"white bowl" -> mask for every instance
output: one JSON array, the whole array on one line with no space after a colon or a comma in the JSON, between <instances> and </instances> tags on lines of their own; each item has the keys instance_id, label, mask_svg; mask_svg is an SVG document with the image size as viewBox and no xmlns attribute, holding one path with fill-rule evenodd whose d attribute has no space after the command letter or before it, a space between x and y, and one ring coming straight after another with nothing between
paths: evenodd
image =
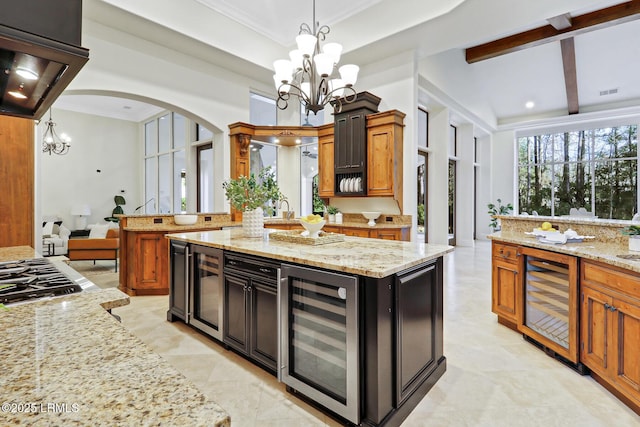
<instances>
[{"instance_id":1,"label":"white bowl","mask_svg":"<svg viewBox=\"0 0 640 427\"><path fill-rule=\"evenodd\" d=\"M369 220L368 225L371 226L375 226L375 219L377 219L381 214L381 212L362 212L362 213L365 218Z\"/></svg>"},{"instance_id":2,"label":"white bowl","mask_svg":"<svg viewBox=\"0 0 640 427\"><path fill-rule=\"evenodd\" d=\"M317 238L319 235L319 233L323 227L326 223L326 220L322 220L316 223L309 223L301 219L300 223L305 229L308 232L308 236L313 238Z\"/></svg>"},{"instance_id":3,"label":"white bowl","mask_svg":"<svg viewBox=\"0 0 640 427\"><path fill-rule=\"evenodd\" d=\"M176 225L192 225L196 223L197 221L198 216L194 214L177 214L179 215L174 215L174 221Z\"/></svg>"}]
</instances>

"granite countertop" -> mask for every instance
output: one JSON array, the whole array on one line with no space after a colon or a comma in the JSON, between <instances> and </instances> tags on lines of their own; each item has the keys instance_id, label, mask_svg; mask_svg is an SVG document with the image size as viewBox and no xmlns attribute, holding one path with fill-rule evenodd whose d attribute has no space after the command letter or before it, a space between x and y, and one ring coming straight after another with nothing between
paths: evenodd
<instances>
[{"instance_id":1,"label":"granite countertop","mask_svg":"<svg viewBox=\"0 0 640 427\"><path fill-rule=\"evenodd\" d=\"M278 260L285 261L377 278L385 277L439 257L454 250L452 246L364 238L345 236L343 242L332 243L321 245L310 245L279 241L269 239L268 235L276 230L266 229L262 238L244 238L242 229L216 231L169 234L168 238L236 252L255 255Z\"/></svg>"},{"instance_id":2,"label":"granite countertop","mask_svg":"<svg viewBox=\"0 0 640 427\"><path fill-rule=\"evenodd\" d=\"M0 383L3 425L157 425L230 426L230 420L226 412L215 403L209 400L189 381L120 324L106 310L129 304L129 297L116 289L104 289L36 302L9 306L0 311L0 329L3 333L0 352L3 367ZM14 259L27 258L24 252L35 252L30 247L0 248L0 256Z\"/></svg>"},{"instance_id":3,"label":"granite countertop","mask_svg":"<svg viewBox=\"0 0 640 427\"><path fill-rule=\"evenodd\" d=\"M128 226L123 227L123 230L135 232L174 232L198 230L228 227L236 227L242 224L238 222L228 221L222 222L213 222L205 224L183 225L178 225L172 222L164 224L144 224Z\"/></svg>"},{"instance_id":4,"label":"granite countertop","mask_svg":"<svg viewBox=\"0 0 640 427\"><path fill-rule=\"evenodd\" d=\"M410 228L412 224L386 223L378 223L374 226L370 226L365 222L360 222L351 221L347 222L344 222L340 224L327 222L325 226L328 227L343 227L354 228L377 229L395 229ZM280 218L275 218L273 219L265 219L264 224L265 228L267 228L271 225L283 224L284 225L299 225L300 223L299 218L289 220Z\"/></svg>"},{"instance_id":5,"label":"granite countertop","mask_svg":"<svg viewBox=\"0 0 640 427\"><path fill-rule=\"evenodd\" d=\"M539 242L535 236L528 235L521 231L501 231L489 235L488 238L492 240L537 248L554 252L572 255L604 263L640 273L640 253L630 252L628 248L628 244L624 244L619 241L609 241L585 240L580 243L554 244L548 244ZM639 258L637 261L620 258L617 255L632 255L637 254Z\"/></svg>"}]
</instances>

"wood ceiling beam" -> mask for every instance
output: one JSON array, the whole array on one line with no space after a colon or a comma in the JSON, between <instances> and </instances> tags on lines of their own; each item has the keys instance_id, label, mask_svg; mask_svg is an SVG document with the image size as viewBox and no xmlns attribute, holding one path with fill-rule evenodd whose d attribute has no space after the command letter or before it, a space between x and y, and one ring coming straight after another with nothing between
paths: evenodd
<instances>
[{"instance_id":1,"label":"wood ceiling beam","mask_svg":"<svg viewBox=\"0 0 640 427\"><path fill-rule=\"evenodd\" d=\"M573 37L560 40L565 82L568 110L568 114L575 114L579 113L578 90L576 66L575 53L574 39Z\"/></svg>"},{"instance_id":2,"label":"wood ceiling beam","mask_svg":"<svg viewBox=\"0 0 640 427\"><path fill-rule=\"evenodd\" d=\"M492 58L509 53L536 46L551 42L573 37L580 34L635 20L640 18L640 0L631 0L624 3L570 18L572 26L562 29L557 29L550 25L540 27L480 45L466 49L466 62L472 63Z\"/></svg>"}]
</instances>

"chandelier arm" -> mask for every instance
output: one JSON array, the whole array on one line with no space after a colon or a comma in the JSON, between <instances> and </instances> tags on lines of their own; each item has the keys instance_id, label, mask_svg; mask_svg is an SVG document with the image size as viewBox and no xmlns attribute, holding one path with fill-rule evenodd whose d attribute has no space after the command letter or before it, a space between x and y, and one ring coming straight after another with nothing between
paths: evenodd
<instances>
[{"instance_id":1,"label":"chandelier arm","mask_svg":"<svg viewBox=\"0 0 640 427\"><path fill-rule=\"evenodd\" d=\"M309 34L313 35L314 34L312 30L308 24L306 23L302 23L299 28L299 35L302 34Z\"/></svg>"},{"instance_id":2,"label":"chandelier arm","mask_svg":"<svg viewBox=\"0 0 640 427\"><path fill-rule=\"evenodd\" d=\"M324 41L326 38L327 34L331 33L330 32L330 27L326 25L322 25L318 30L316 34L318 41Z\"/></svg>"}]
</instances>

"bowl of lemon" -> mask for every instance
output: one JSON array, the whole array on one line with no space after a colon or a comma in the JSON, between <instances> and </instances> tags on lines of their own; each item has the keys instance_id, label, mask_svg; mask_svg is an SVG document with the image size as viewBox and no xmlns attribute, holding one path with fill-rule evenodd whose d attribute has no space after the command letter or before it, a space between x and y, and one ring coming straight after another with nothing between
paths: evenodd
<instances>
[{"instance_id":1,"label":"bowl of lemon","mask_svg":"<svg viewBox=\"0 0 640 427\"><path fill-rule=\"evenodd\" d=\"M327 221L321 216L316 214L312 214L300 218L301 225L305 228L305 232L301 235L310 237L315 238L319 237L319 233Z\"/></svg>"}]
</instances>

